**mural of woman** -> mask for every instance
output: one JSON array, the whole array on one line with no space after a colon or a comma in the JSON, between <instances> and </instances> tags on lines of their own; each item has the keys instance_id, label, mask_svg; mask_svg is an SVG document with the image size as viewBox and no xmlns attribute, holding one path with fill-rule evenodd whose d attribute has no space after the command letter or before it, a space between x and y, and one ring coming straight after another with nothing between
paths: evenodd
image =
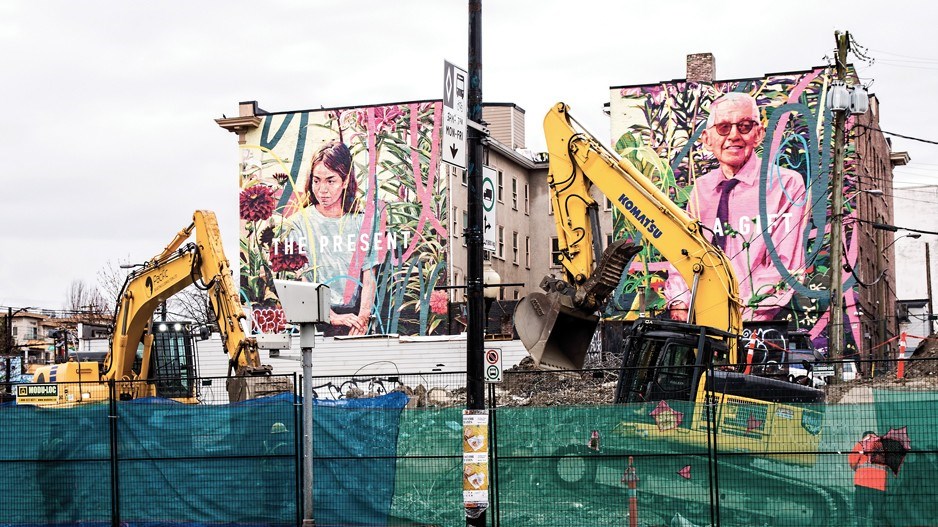
<instances>
[{"instance_id":1,"label":"mural of woman","mask_svg":"<svg viewBox=\"0 0 938 527\"><path fill-rule=\"evenodd\" d=\"M309 258L309 267L300 273L308 281L323 283L330 286L332 295L331 326L326 328L325 335L365 335L368 331L376 289L375 268L383 258L376 244L370 243L370 227L363 228L364 219L357 196L358 188L350 150L343 142L336 140L325 143L313 156L302 209L291 218L292 230L289 238L298 243L301 251L305 251Z\"/></svg>"}]
</instances>

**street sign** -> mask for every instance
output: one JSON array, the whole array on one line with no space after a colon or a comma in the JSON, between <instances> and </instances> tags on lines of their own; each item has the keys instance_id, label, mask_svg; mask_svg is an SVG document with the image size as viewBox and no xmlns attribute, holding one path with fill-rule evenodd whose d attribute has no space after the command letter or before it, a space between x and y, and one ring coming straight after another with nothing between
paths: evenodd
<instances>
[{"instance_id":1,"label":"street sign","mask_svg":"<svg viewBox=\"0 0 938 527\"><path fill-rule=\"evenodd\" d=\"M485 349L485 360L484 381L488 383L498 383L502 382L502 358L500 349Z\"/></svg>"},{"instance_id":2,"label":"street sign","mask_svg":"<svg viewBox=\"0 0 938 527\"><path fill-rule=\"evenodd\" d=\"M58 402L58 384L20 384L16 386L16 404L29 404L33 405L54 404Z\"/></svg>"},{"instance_id":3,"label":"street sign","mask_svg":"<svg viewBox=\"0 0 938 527\"><path fill-rule=\"evenodd\" d=\"M491 167L483 166L482 175L482 195L483 217L483 250L494 253L496 250L497 237L496 218L496 193L495 182L497 175L497 171Z\"/></svg>"},{"instance_id":4,"label":"street sign","mask_svg":"<svg viewBox=\"0 0 938 527\"><path fill-rule=\"evenodd\" d=\"M466 89L468 76L466 71L444 60L443 105L443 117L442 130L443 134L442 153L442 161L458 168L466 169L466 132L467 122Z\"/></svg>"}]
</instances>

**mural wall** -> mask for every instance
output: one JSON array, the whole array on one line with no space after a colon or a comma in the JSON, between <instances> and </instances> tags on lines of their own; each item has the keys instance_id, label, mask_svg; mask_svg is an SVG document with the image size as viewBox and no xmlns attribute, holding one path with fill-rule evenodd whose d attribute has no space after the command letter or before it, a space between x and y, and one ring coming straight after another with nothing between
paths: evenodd
<instances>
[{"instance_id":1,"label":"mural wall","mask_svg":"<svg viewBox=\"0 0 938 527\"><path fill-rule=\"evenodd\" d=\"M612 137L619 155L629 158L671 198L701 222L705 234L729 255L740 284L745 320L785 320L793 327L809 330L818 347L826 347L830 274L830 196L828 190L832 170L833 148L833 120L825 101L831 78L830 71L821 69L756 79L702 84L675 82L613 89L611 95ZM622 312L637 308L636 291L643 286L654 294L646 295L646 306L675 314L685 307L689 294L684 280L672 273L654 249L647 245L620 286L614 310ZM852 265L856 262L858 242L854 234L856 195L855 155L853 141L848 137L845 166L845 260ZM854 349L860 333L854 277L847 271L844 283L848 349ZM620 217L615 218L615 236L641 240L642 235ZM852 117L846 125L852 137Z\"/></svg>"},{"instance_id":2,"label":"mural wall","mask_svg":"<svg viewBox=\"0 0 938 527\"><path fill-rule=\"evenodd\" d=\"M274 278L327 283L332 293L331 325L326 329L326 335L359 335L379 333L425 334L439 333L448 312L448 294L434 287L445 284L448 198L447 180L439 171L441 105L439 101L262 115L262 124L248 135L241 149L240 240L240 278L242 301L250 307L254 332L272 333L283 330L286 321L273 287Z\"/></svg>"}]
</instances>

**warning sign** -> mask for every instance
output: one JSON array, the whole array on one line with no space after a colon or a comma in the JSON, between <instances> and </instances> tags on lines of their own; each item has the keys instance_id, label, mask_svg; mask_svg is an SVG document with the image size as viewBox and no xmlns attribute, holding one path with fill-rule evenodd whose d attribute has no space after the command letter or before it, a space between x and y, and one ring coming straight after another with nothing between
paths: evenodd
<instances>
[{"instance_id":1,"label":"warning sign","mask_svg":"<svg viewBox=\"0 0 938 527\"><path fill-rule=\"evenodd\" d=\"M47 404L54 404L58 402L59 388L58 384L22 384L16 386L16 404L23 404L38 405Z\"/></svg>"}]
</instances>

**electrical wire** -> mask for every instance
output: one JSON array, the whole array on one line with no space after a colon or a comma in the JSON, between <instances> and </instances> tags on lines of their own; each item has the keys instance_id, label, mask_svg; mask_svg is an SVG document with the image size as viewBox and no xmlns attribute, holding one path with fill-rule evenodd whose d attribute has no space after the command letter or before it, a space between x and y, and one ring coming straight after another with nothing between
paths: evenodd
<instances>
[{"instance_id":1,"label":"electrical wire","mask_svg":"<svg viewBox=\"0 0 938 527\"><path fill-rule=\"evenodd\" d=\"M876 131L884 134L911 140L922 142L928 144L938 145L938 141L914 137L884 130L859 123L855 123L855 127L860 127L872 131Z\"/></svg>"}]
</instances>

